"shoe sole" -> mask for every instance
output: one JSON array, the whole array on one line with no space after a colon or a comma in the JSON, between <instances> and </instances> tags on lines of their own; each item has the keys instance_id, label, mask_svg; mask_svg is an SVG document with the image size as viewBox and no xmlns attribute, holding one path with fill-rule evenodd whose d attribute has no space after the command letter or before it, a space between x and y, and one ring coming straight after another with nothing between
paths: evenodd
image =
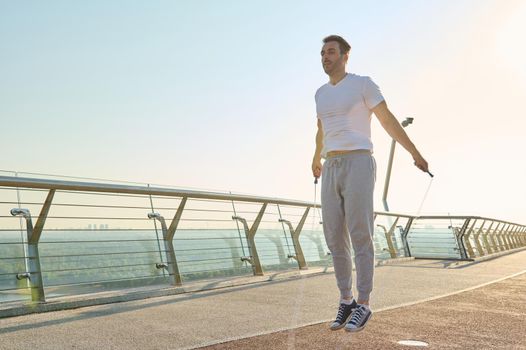
<instances>
[{"instance_id":1,"label":"shoe sole","mask_svg":"<svg viewBox=\"0 0 526 350\"><path fill-rule=\"evenodd\" d=\"M334 331L339 330L345 327L345 326L350 319L350 318L352 314L352 311L351 313L347 318L340 326L336 327L329 327L330 330ZM353 310L354 312L354 309Z\"/></svg>"},{"instance_id":2,"label":"shoe sole","mask_svg":"<svg viewBox=\"0 0 526 350\"><path fill-rule=\"evenodd\" d=\"M344 327L345 327L347 321L345 322L339 326L335 327L330 327L328 328L332 331L336 331L342 329Z\"/></svg>"},{"instance_id":3,"label":"shoe sole","mask_svg":"<svg viewBox=\"0 0 526 350\"><path fill-rule=\"evenodd\" d=\"M366 319L364 324L360 327L356 328L345 328L345 331L350 332L358 332L364 329L368 322L372 317L372 312L367 319Z\"/></svg>"}]
</instances>

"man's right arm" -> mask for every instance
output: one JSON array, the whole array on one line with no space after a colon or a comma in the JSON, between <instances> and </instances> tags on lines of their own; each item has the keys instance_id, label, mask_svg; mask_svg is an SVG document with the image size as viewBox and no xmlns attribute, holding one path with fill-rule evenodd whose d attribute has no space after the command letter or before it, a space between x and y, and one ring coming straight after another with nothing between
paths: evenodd
<instances>
[{"instance_id":1,"label":"man's right arm","mask_svg":"<svg viewBox=\"0 0 526 350\"><path fill-rule=\"evenodd\" d=\"M323 131L321 121L318 117L317 119L317 128L318 128L316 136L316 147L313 158L312 164L312 168L313 176L317 178L321 176L322 163L321 165L321 154L323 146Z\"/></svg>"}]
</instances>

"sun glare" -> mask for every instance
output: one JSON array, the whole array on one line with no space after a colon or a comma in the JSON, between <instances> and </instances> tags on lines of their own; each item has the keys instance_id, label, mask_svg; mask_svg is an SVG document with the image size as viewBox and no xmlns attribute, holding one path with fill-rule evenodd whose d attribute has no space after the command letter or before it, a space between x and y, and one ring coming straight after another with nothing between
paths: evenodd
<instances>
[{"instance_id":1,"label":"sun glare","mask_svg":"<svg viewBox=\"0 0 526 350\"><path fill-rule=\"evenodd\" d=\"M517 74L516 78L526 85L526 45L524 44L526 41L526 2L522 2L519 6L517 6L503 24L496 37L496 49L499 60L505 64L505 68Z\"/></svg>"}]
</instances>

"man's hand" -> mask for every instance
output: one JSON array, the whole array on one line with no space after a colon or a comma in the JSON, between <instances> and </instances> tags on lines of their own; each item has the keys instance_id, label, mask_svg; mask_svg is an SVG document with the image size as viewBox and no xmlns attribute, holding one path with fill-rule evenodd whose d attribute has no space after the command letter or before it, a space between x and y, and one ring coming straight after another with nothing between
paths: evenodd
<instances>
[{"instance_id":1,"label":"man's hand","mask_svg":"<svg viewBox=\"0 0 526 350\"><path fill-rule=\"evenodd\" d=\"M319 178L321 175L322 168L321 159L320 157L315 157L314 159L313 157L312 168L313 175L315 178Z\"/></svg>"},{"instance_id":2,"label":"man's hand","mask_svg":"<svg viewBox=\"0 0 526 350\"><path fill-rule=\"evenodd\" d=\"M417 152L417 153L413 155L414 163L414 165L424 172L429 172L428 165L427 161Z\"/></svg>"}]
</instances>

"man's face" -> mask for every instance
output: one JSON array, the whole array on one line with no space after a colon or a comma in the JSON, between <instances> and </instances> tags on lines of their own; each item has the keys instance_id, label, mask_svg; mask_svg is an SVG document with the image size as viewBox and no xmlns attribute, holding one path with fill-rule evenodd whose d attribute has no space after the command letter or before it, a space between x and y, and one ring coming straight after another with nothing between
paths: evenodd
<instances>
[{"instance_id":1,"label":"man's face","mask_svg":"<svg viewBox=\"0 0 526 350\"><path fill-rule=\"evenodd\" d=\"M347 55L341 55L339 46L338 42L334 41L330 41L323 45L321 52L321 59L324 71L329 75L336 71L340 70L345 69L345 65L347 60Z\"/></svg>"}]
</instances>

